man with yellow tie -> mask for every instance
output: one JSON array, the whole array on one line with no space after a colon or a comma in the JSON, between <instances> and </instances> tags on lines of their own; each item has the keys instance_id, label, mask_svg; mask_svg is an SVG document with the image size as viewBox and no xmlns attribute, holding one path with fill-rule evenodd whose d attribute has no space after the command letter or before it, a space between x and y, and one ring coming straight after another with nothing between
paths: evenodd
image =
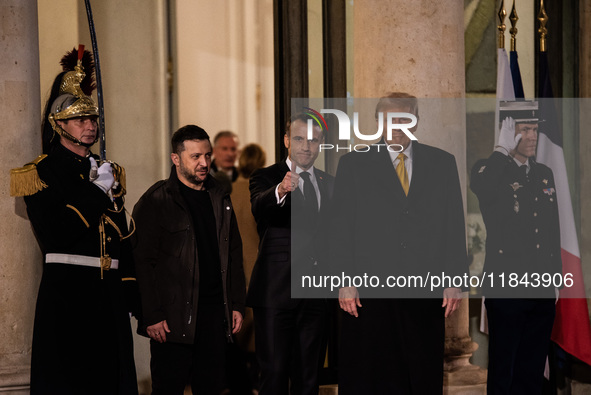
<instances>
[{"instance_id":1,"label":"man with yellow tie","mask_svg":"<svg viewBox=\"0 0 591 395\"><path fill-rule=\"evenodd\" d=\"M380 286L344 287L339 290L339 303L343 313L339 360L339 394L441 394L443 383L444 320L458 308L461 296L461 289L443 286L428 293L408 283L404 286L385 285L388 276L408 279L412 276L438 275L463 276L468 270L465 243L463 204L455 158L443 150L414 141L402 130L395 129L388 137L388 113L410 113L419 119L418 100L407 93L393 92L381 98L376 108L376 120L383 123L384 138L367 152L354 152L341 157L335 183L330 248L333 274L343 272L349 276L377 276L380 280ZM400 125L412 121L403 114L391 114L391 123ZM414 134L417 125L407 130Z\"/></svg>"}]
</instances>

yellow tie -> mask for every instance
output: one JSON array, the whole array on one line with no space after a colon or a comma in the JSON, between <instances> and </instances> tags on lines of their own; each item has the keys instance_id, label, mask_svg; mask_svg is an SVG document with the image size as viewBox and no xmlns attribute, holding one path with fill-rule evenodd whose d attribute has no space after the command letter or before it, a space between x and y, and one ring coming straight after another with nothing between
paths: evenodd
<instances>
[{"instance_id":1,"label":"yellow tie","mask_svg":"<svg viewBox=\"0 0 591 395\"><path fill-rule=\"evenodd\" d=\"M408 175L405 165L405 161L406 155L402 153L400 153L397 158L399 162L396 167L396 172L400 180L402 187L404 191L405 195L408 195L409 186L409 182Z\"/></svg>"}]
</instances>

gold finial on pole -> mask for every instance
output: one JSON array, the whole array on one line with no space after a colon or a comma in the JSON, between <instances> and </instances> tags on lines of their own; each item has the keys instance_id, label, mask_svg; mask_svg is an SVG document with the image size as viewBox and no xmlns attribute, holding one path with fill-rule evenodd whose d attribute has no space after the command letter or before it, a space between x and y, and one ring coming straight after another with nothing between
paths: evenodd
<instances>
[{"instance_id":1,"label":"gold finial on pole","mask_svg":"<svg viewBox=\"0 0 591 395\"><path fill-rule=\"evenodd\" d=\"M499 19L500 23L498 26L499 33L498 40L498 48L505 48L505 39L504 34L506 27L505 23L504 23L507 13L504 6L504 0L501 0L501 5L498 14Z\"/></svg>"},{"instance_id":2,"label":"gold finial on pole","mask_svg":"<svg viewBox=\"0 0 591 395\"><path fill-rule=\"evenodd\" d=\"M516 27L517 22L519 18L516 12L515 4L515 0L514 0L512 10L509 18L511 22L511 26L512 26L510 30L511 38L511 51L516 51L516 35L518 31Z\"/></svg>"},{"instance_id":3,"label":"gold finial on pole","mask_svg":"<svg viewBox=\"0 0 591 395\"><path fill-rule=\"evenodd\" d=\"M546 38L548 31L546 27L546 23L548 22L548 16L546 13L544 5L544 0L540 0L540 10L537 18L540 22L540 26L538 30L540 37L540 52L546 52Z\"/></svg>"}]
</instances>

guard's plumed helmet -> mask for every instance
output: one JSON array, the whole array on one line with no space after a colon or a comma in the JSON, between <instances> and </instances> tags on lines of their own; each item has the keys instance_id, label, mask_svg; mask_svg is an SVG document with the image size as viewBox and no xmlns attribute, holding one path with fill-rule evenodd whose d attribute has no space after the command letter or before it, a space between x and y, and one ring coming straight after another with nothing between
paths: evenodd
<instances>
[{"instance_id":1,"label":"guard's plumed helmet","mask_svg":"<svg viewBox=\"0 0 591 395\"><path fill-rule=\"evenodd\" d=\"M69 134L58 125L56 121L61 120L66 120L78 117L89 116L99 116L99 109L90 95L95 87L93 75L94 67L92 56L89 51L85 51L83 45L80 45L78 50L74 49L66 54L61 60L61 64L65 73L63 73L59 87L58 96L52 101L49 114L47 118L53 129L57 133L61 136L79 145L86 145L74 137ZM88 71L88 75L84 72Z\"/></svg>"}]
</instances>

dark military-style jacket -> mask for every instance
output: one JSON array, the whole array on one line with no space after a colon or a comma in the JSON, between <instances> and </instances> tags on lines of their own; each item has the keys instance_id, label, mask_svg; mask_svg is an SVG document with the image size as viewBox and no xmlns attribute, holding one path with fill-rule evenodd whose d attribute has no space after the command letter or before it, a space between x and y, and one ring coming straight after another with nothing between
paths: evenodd
<instances>
[{"instance_id":1,"label":"dark military-style jacket","mask_svg":"<svg viewBox=\"0 0 591 395\"><path fill-rule=\"evenodd\" d=\"M550 168L529 158L530 170L526 175L525 167L518 166L514 159L499 152L495 152L487 159L479 160L474 166L471 173L471 189L477 195L486 228L486 255L484 269L487 276L493 273L494 279L492 288L489 281L484 282L484 292L487 296L510 297L555 297L554 287L535 286L523 282L514 287L508 284L509 276L514 273L521 280L535 280L537 276L561 274L562 270L558 208L553 174ZM502 287L500 275L505 275L504 287Z\"/></svg>"},{"instance_id":2,"label":"dark military-style jacket","mask_svg":"<svg viewBox=\"0 0 591 395\"><path fill-rule=\"evenodd\" d=\"M113 190L115 203L98 187L89 180L90 161L58 144L48 156L36 159L34 173L39 179L40 190L24 194L28 215L45 260L47 254L62 254L97 258L96 267L59 262L45 263L36 306L31 369L31 393L74 393L90 383L106 393L137 394L137 384L133 353L133 343L129 312L136 312L139 303L127 223L120 186ZM101 271L98 260L102 256L118 259L119 268Z\"/></svg>"},{"instance_id":3,"label":"dark military-style jacket","mask_svg":"<svg viewBox=\"0 0 591 395\"><path fill-rule=\"evenodd\" d=\"M120 278L135 278L128 238L129 233L123 203L123 196L118 196L113 203L101 189L89 181L90 161L73 153L60 145L54 152L39 162L36 167L39 177L47 186L40 191L30 196L25 196L27 211L43 254L52 253L71 254L100 257L102 245L104 248L103 255L107 254L114 259L121 259L119 270ZM104 247L99 232L101 226L105 232ZM120 190L120 186L114 193L116 197Z\"/></svg>"},{"instance_id":4,"label":"dark military-style jacket","mask_svg":"<svg viewBox=\"0 0 591 395\"><path fill-rule=\"evenodd\" d=\"M197 235L189 208L181 194L176 169L173 165L169 178L157 182L144 193L133 209L133 216L137 225L137 230L133 237L133 248L143 309L143 319L138 328L138 333L147 337L147 327L166 320L171 332L166 334L167 341L177 343L192 344L195 338L199 300L199 260L196 239ZM229 195L215 178L209 176L204 185L211 199L216 224L223 292L223 300L226 319L226 339L232 342L232 311L239 311L244 317L245 292L245 283L242 260L242 243L235 215Z\"/></svg>"}]
</instances>

